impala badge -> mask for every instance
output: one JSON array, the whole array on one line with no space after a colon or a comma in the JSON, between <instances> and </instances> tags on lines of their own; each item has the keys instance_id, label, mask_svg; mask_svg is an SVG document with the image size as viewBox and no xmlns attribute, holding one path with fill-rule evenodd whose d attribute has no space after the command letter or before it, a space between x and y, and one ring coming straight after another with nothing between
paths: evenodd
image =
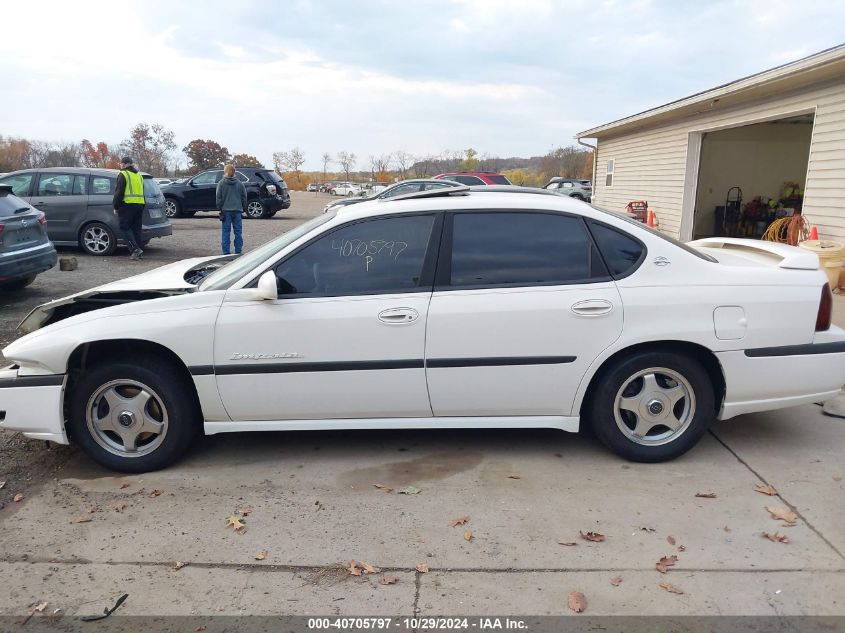
<instances>
[{"instance_id":1,"label":"impala badge","mask_svg":"<svg viewBox=\"0 0 845 633\"><path fill-rule=\"evenodd\" d=\"M669 265L671 263L669 259L667 257L663 256L658 256L654 258L653 262L656 266L660 266L661 267Z\"/></svg>"},{"instance_id":2,"label":"impala badge","mask_svg":"<svg viewBox=\"0 0 845 633\"><path fill-rule=\"evenodd\" d=\"M283 353L269 353L271 354L259 353L244 354L242 353L233 353L229 360L254 360L277 359L286 359L303 358L302 354L294 352L287 352Z\"/></svg>"}]
</instances>

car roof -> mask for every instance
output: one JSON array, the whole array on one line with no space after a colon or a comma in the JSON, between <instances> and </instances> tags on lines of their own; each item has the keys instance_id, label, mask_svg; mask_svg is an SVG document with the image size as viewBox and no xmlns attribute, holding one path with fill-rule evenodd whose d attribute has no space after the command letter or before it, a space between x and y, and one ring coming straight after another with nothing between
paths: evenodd
<instances>
[{"instance_id":1,"label":"car roof","mask_svg":"<svg viewBox=\"0 0 845 633\"><path fill-rule=\"evenodd\" d=\"M5 174L6 175L13 175L17 174L39 172L48 174L52 173L63 174L74 174L101 176L115 177L121 171L116 169L100 168L72 167L46 167L42 168L31 168L19 170ZM138 171L144 178L152 178L150 173Z\"/></svg>"},{"instance_id":2,"label":"car roof","mask_svg":"<svg viewBox=\"0 0 845 633\"><path fill-rule=\"evenodd\" d=\"M444 176L457 175L467 175L474 176L481 175L485 176L496 175L503 175L498 172L492 171L456 171L452 172L446 172L439 174L433 178L440 179Z\"/></svg>"}]
</instances>

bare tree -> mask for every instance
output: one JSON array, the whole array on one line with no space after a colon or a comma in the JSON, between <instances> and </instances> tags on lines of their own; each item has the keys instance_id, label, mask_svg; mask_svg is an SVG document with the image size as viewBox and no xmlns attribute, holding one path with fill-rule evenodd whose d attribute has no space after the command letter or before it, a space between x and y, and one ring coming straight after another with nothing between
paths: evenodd
<instances>
[{"instance_id":1,"label":"bare tree","mask_svg":"<svg viewBox=\"0 0 845 633\"><path fill-rule=\"evenodd\" d=\"M337 161L345 173L347 181L350 177L350 172L354 167L358 157L353 153L344 150L337 154Z\"/></svg>"},{"instance_id":2,"label":"bare tree","mask_svg":"<svg viewBox=\"0 0 845 633\"><path fill-rule=\"evenodd\" d=\"M418 157L416 161L412 165L410 169L414 173L414 177L421 178L427 177L433 174L434 167L438 160L436 156L429 154L427 155Z\"/></svg>"},{"instance_id":3,"label":"bare tree","mask_svg":"<svg viewBox=\"0 0 845 633\"><path fill-rule=\"evenodd\" d=\"M276 170L280 175L285 172L293 172L298 185L301 179L300 169L305 161L305 152L298 147L296 147L286 152L273 152L273 159Z\"/></svg>"},{"instance_id":4,"label":"bare tree","mask_svg":"<svg viewBox=\"0 0 845 633\"><path fill-rule=\"evenodd\" d=\"M325 182L327 175L327 168L329 164L333 162L332 156L327 152L322 155L323 175L323 179Z\"/></svg>"},{"instance_id":5,"label":"bare tree","mask_svg":"<svg viewBox=\"0 0 845 633\"><path fill-rule=\"evenodd\" d=\"M122 142L119 149L124 154L128 154L133 158L138 169L155 174L164 174L168 172L168 167L172 160L172 154L177 148L174 138L174 133L159 124L138 123L130 132L130 137Z\"/></svg>"},{"instance_id":6,"label":"bare tree","mask_svg":"<svg viewBox=\"0 0 845 633\"><path fill-rule=\"evenodd\" d=\"M410 166L414 161L414 157L410 154L402 150L396 150L393 155L399 176L402 180L406 179L408 170Z\"/></svg>"}]
</instances>

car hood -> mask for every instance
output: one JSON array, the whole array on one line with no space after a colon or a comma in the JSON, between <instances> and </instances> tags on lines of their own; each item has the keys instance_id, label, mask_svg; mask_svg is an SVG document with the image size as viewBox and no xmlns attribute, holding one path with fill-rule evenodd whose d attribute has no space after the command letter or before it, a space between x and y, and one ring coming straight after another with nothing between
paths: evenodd
<instances>
[{"instance_id":1,"label":"car hood","mask_svg":"<svg viewBox=\"0 0 845 633\"><path fill-rule=\"evenodd\" d=\"M119 280L48 302L37 307L24 318L18 328L19 334L28 334L45 326L77 314L124 303L163 297L193 291L201 279L231 261L235 256L212 256L186 259L163 266L138 275Z\"/></svg>"}]
</instances>

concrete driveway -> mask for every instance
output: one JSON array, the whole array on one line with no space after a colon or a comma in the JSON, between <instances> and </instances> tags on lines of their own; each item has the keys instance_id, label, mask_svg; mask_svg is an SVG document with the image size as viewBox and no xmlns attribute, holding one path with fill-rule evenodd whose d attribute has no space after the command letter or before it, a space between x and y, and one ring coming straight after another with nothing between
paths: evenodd
<instances>
[{"instance_id":1,"label":"concrete driveway","mask_svg":"<svg viewBox=\"0 0 845 633\"><path fill-rule=\"evenodd\" d=\"M582 591L588 603L584 615L845 615L845 420L821 415L820 407L810 405L774 413L749 415L716 425L692 453L664 465L628 464L611 455L592 438L552 431L424 431L237 434L206 437L186 459L169 470L142 476L120 476L92 464L73 447L46 447L14 436L0 435L0 480L6 480L0 513L0 615L23 617L47 601L39 619L59 608L64 615L98 614L124 592L130 595L118 614L197 616L250 614L517 615L569 614L568 594ZM95 283L85 271L113 279L126 275L124 259L94 260L80 255L80 274L52 271L38 280L30 295L3 299L2 336L13 338L8 325L36 303ZM184 251L215 253L216 242L200 243L199 235L216 236L216 218L179 219L174 237L154 250L144 267L180 258ZM294 199L295 219L248 223L247 244L319 211L326 197L300 193ZM766 505L794 513L794 526L772 518ZM671 555L678 559L661 574L655 563ZM754 490L758 483L778 490L773 497ZM246 526L237 532L226 522L238 516ZM580 533L603 534L601 543L584 539ZM346 569L352 560L361 563L356 577ZM762 533L784 535L789 542L766 539ZM369 574L363 562L380 570Z\"/></svg>"}]
</instances>

